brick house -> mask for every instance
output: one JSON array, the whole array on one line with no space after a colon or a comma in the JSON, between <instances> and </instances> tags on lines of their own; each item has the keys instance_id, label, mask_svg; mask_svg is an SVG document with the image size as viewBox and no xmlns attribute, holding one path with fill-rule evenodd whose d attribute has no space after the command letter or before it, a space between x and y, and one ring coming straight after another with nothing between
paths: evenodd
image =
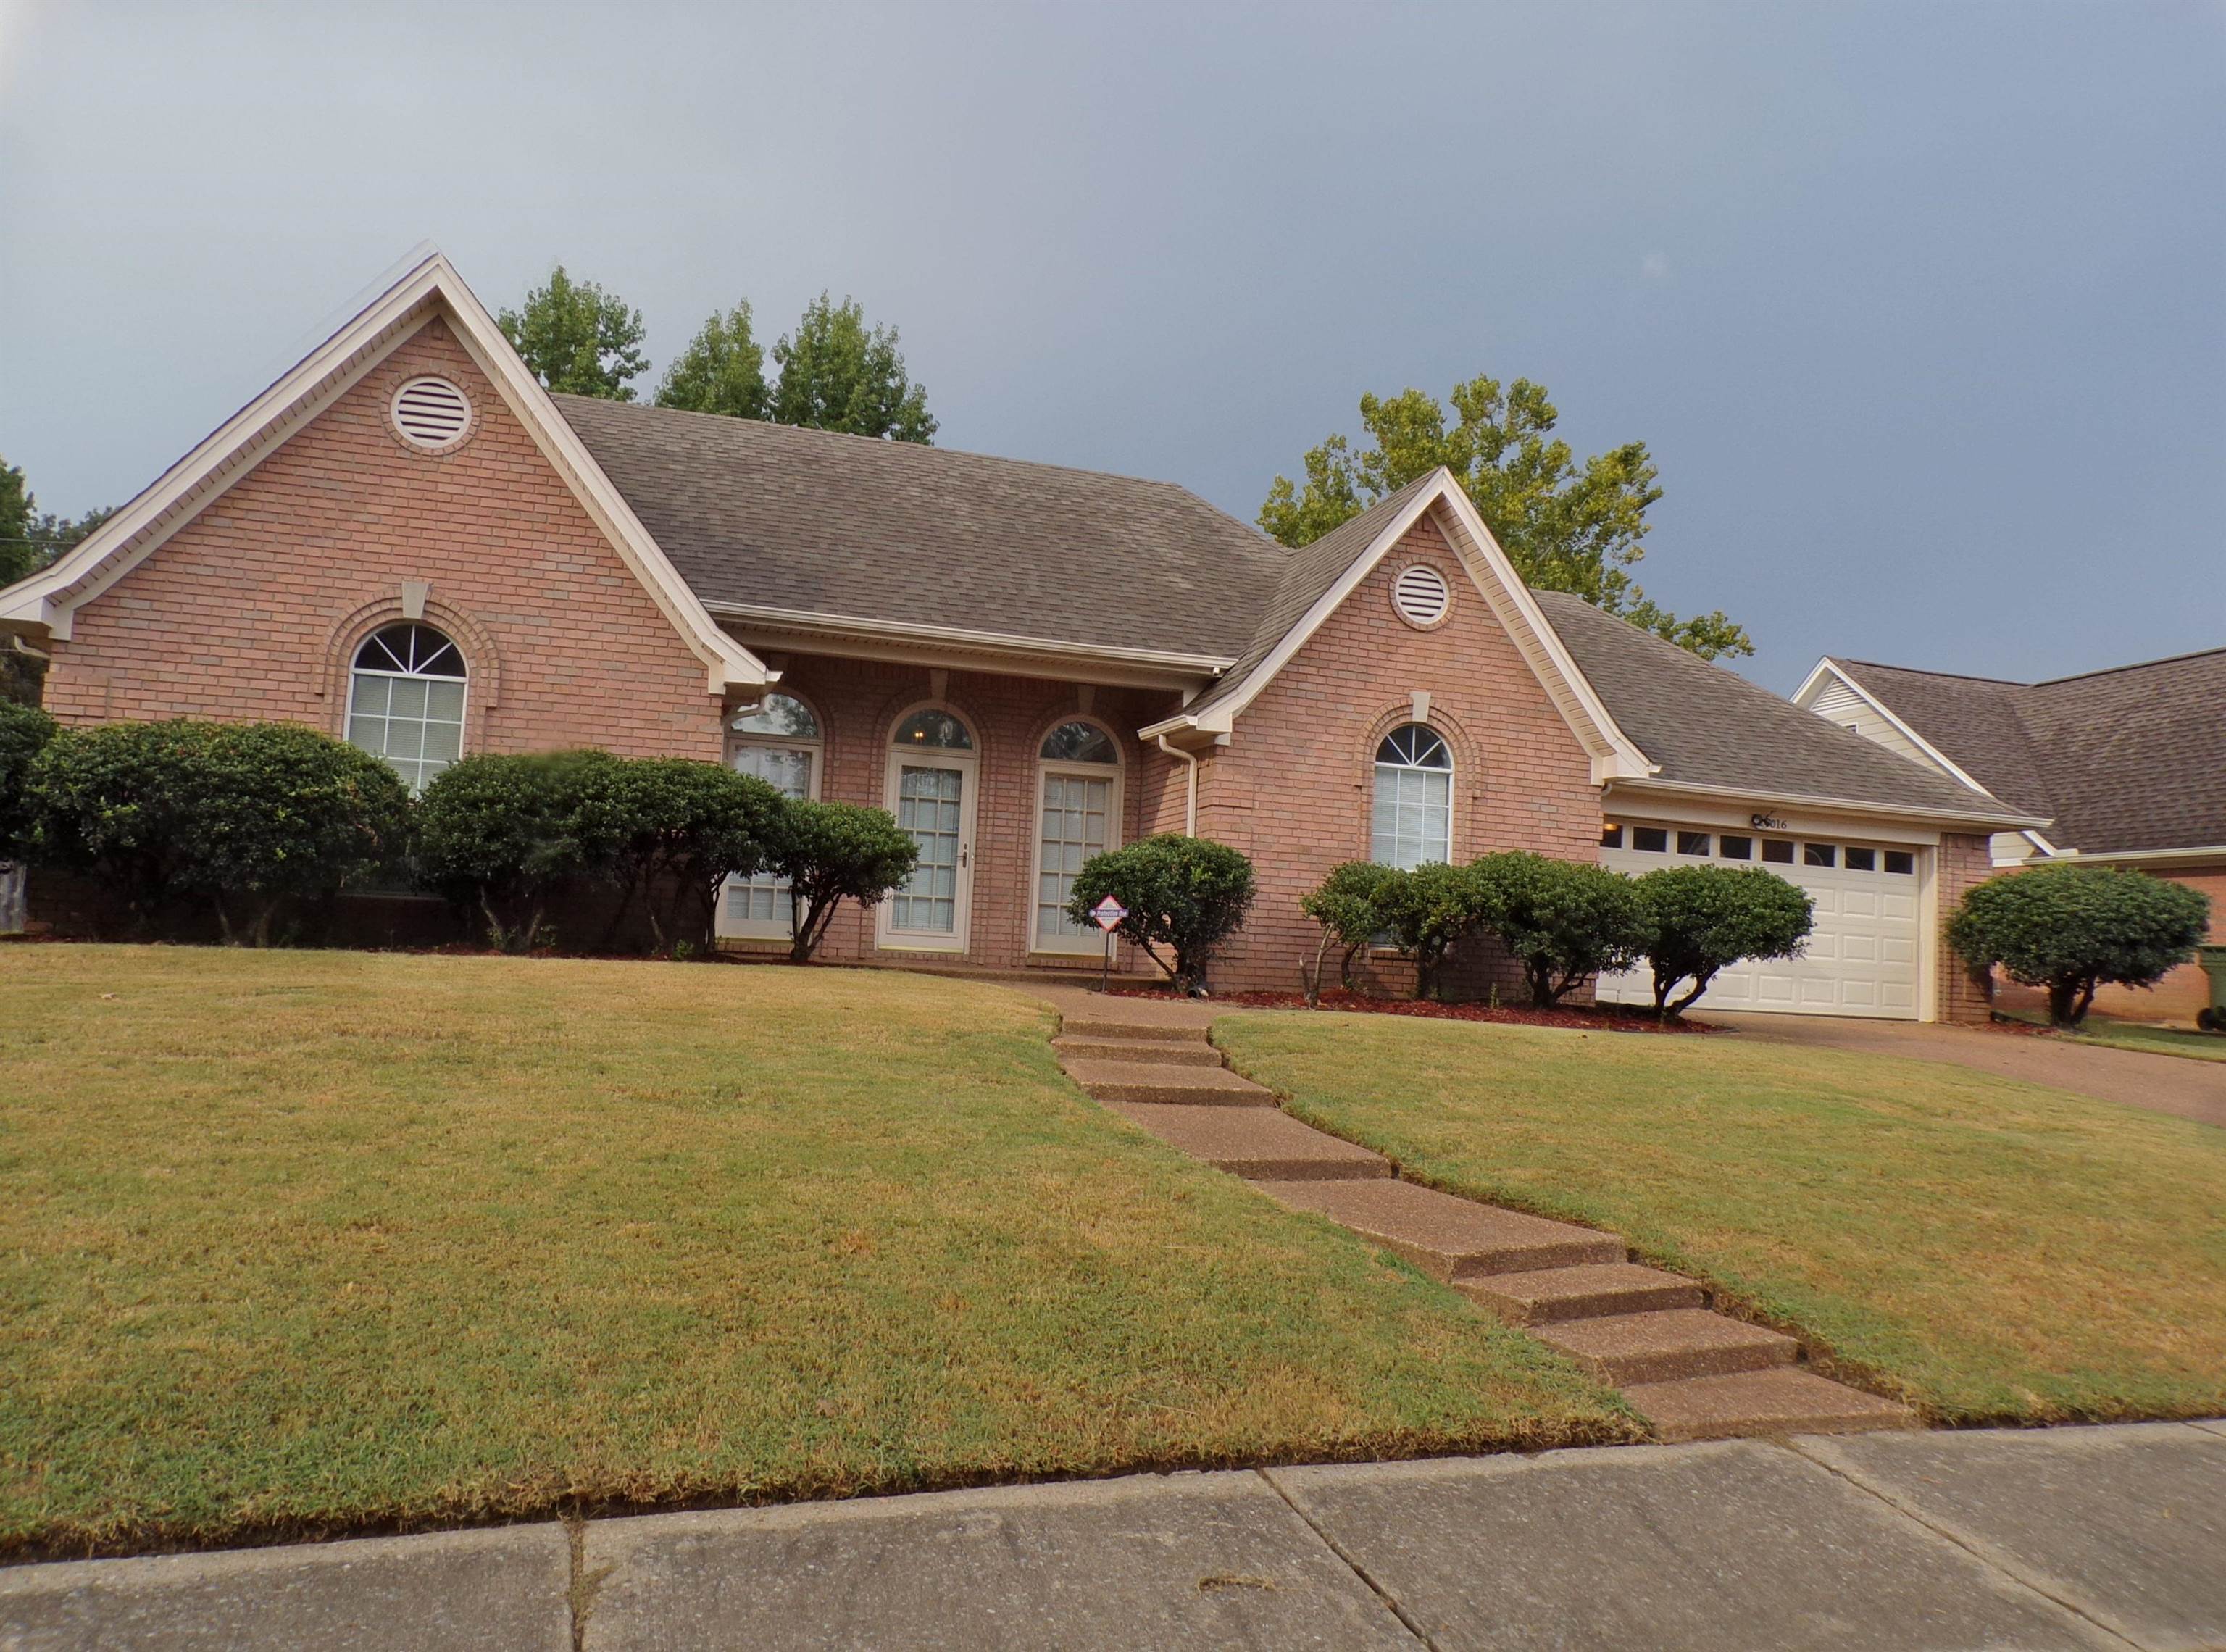
<instances>
[{"instance_id":1,"label":"brick house","mask_svg":"<svg viewBox=\"0 0 2226 1652\"><path fill-rule=\"evenodd\" d=\"M2139 869L2187 885L2211 899L2211 943L2226 944L2226 660L2223 648L2029 684L1824 658L1795 693L1795 702L1922 767L2045 820L2038 825L1997 834L1989 844L1990 867L2001 872L2060 861ZM2210 1000L2208 980L2197 964L2177 969L2153 989L2102 988L2094 1007L2108 1015L2190 1021ZM2039 1007L2044 994L2000 981L1996 989L2002 1001Z\"/></svg>"},{"instance_id":2,"label":"brick house","mask_svg":"<svg viewBox=\"0 0 2226 1652\"><path fill-rule=\"evenodd\" d=\"M544 391L444 257L431 255L52 568L0 594L0 628L48 654L48 707L67 724L175 715L300 721L378 750L418 785L461 754L587 746L728 761L799 794L889 808L922 846L913 883L872 912L846 912L824 956L1055 972L1094 969L1101 947L1059 910L1085 856L1151 832L1190 830L1243 848L1259 867L1258 905L1215 976L1224 988L1292 987L1312 943L1297 899L1339 861L1371 857L1408 865L1515 847L1629 869L1701 861L1771 866L1816 894L1819 929L1805 959L1726 973L1712 1006L1930 1019L1972 1013L1981 1003L1939 942L1942 905L1988 869L1988 836L2046 822L1910 762L1570 597L1527 590L1450 474L1428 475L1295 553L1173 485ZM719 926L735 948L779 947L787 928L784 893L766 879L728 890ZM1455 977L1477 991L1503 971L1480 953Z\"/></svg>"}]
</instances>

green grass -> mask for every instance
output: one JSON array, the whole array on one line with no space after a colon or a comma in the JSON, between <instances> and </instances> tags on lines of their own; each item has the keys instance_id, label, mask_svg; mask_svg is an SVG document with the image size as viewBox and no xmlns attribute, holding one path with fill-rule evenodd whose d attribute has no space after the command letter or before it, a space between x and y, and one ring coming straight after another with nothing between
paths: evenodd
<instances>
[{"instance_id":1,"label":"green grass","mask_svg":"<svg viewBox=\"0 0 2226 1652\"><path fill-rule=\"evenodd\" d=\"M0 950L0 1550L71 1553L504 1518L569 1509L848 1494L1129 1468L1459 1451L1631 1437L1621 1402L1434 1282L1184 1158L1082 1097L1053 1065L1046 1012L999 989L878 972L48 944Z\"/></svg>"},{"instance_id":2,"label":"green grass","mask_svg":"<svg viewBox=\"0 0 2226 1652\"><path fill-rule=\"evenodd\" d=\"M2213 1061L2226 1061L2226 1035L2111 1019L2090 1014L2077 1033L2051 1035L2067 1038L2071 1041ZM2038 1025L2042 1018L2032 1018Z\"/></svg>"},{"instance_id":3,"label":"green grass","mask_svg":"<svg viewBox=\"0 0 2226 1652\"><path fill-rule=\"evenodd\" d=\"M2226 1412L2226 1132L1937 1064L1755 1043L1732 1035L1673 1039L1378 1017L1284 1013L1224 1018L1214 1031L1237 1068L1285 1095L1300 1117L1391 1154L1409 1173L1447 1189L1622 1231L1647 1256L1699 1276L1937 1419L1965 1422L2201 1415Z\"/></svg>"}]
</instances>

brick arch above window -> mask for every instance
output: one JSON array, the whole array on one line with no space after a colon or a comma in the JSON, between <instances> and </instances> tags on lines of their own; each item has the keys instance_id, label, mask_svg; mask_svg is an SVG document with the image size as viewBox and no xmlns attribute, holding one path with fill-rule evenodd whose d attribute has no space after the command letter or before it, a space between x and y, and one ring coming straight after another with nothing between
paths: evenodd
<instances>
[{"instance_id":1,"label":"brick arch above window","mask_svg":"<svg viewBox=\"0 0 2226 1652\"><path fill-rule=\"evenodd\" d=\"M345 740L351 672L357 651L369 637L391 625L417 621L445 633L463 654L471 685L465 712L464 750L467 753L486 750L487 715L500 703L502 661L492 635L467 613L428 597L417 616L410 615L398 595L368 603L344 616L328 632L323 651L323 676L316 691L325 702L329 731Z\"/></svg>"},{"instance_id":2,"label":"brick arch above window","mask_svg":"<svg viewBox=\"0 0 2226 1652\"><path fill-rule=\"evenodd\" d=\"M1376 754L1383 740L1397 728L1419 723L1443 738L1452 757L1453 811L1451 855L1457 863L1479 854L1479 810L1487 795L1487 774L1479 746L1460 721L1434 702L1427 717L1416 718L1410 698L1385 708L1371 723L1345 759L1351 767L1352 794L1356 801L1354 830L1361 846L1357 857L1365 859L1372 826Z\"/></svg>"}]
</instances>

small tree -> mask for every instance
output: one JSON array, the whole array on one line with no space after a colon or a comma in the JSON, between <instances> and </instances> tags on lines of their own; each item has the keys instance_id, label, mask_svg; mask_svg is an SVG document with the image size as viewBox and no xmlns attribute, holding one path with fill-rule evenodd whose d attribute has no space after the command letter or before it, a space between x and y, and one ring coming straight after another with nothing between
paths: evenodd
<instances>
[{"instance_id":1,"label":"small tree","mask_svg":"<svg viewBox=\"0 0 2226 1652\"><path fill-rule=\"evenodd\" d=\"M1556 860L1526 851L1511 851L1482 857L1471 868L1479 886L1481 924L1496 933L1523 969L1534 1007L1552 1007L1579 983L1599 973L1626 969L1644 954L1649 931L1643 907L1631 880L1599 867Z\"/></svg>"},{"instance_id":2,"label":"small tree","mask_svg":"<svg viewBox=\"0 0 2226 1652\"><path fill-rule=\"evenodd\" d=\"M1415 995L1419 1000L1434 998L1439 990L1439 975L1446 954L1454 944L1474 929L1482 917L1480 885L1471 868L1434 862L1389 875L1377 890L1377 905L1397 947L1414 963L1416 973Z\"/></svg>"},{"instance_id":3,"label":"small tree","mask_svg":"<svg viewBox=\"0 0 2226 1652\"><path fill-rule=\"evenodd\" d=\"M500 950L525 951L541 943L546 905L567 882L608 874L618 849L620 760L601 751L585 750L539 755L483 755L466 758L436 776L418 805L418 873L425 885L480 915L490 944Z\"/></svg>"},{"instance_id":4,"label":"small tree","mask_svg":"<svg viewBox=\"0 0 2226 1652\"><path fill-rule=\"evenodd\" d=\"M719 892L729 877L747 877L760 870L773 846L784 804L780 794L763 781L715 763L684 759L617 760L607 785L595 793L611 800L611 876L623 893L620 917L637 896L645 899L656 946L665 951L680 943L707 949L712 943Z\"/></svg>"},{"instance_id":5,"label":"small tree","mask_svg":"<svg viewBox=\"0 0 2226 1652\"><path fill-rule=\"evenodd\" d=\"M276 918L288 901L336 893L344 882L392 862L406 845L410 826L408 793L393 770L380 759L311 728L278 723L218 724L181 720L67 731L55 736L31 767L38 857L113 880L143 921L170 898L196 893L211 899L227 942L270 944Z\"/></svg>"},{"instance_id":6,"label":"small tree","mask_svg":"<svg viewBox=\"0 0 2226 1652\"><path fill-rule=\"evenodd\" d=\"M1807 893L1762 867L1674 867L1647 874L1634 881L1649 933L1644 954L1651 965L1654 1006L1658 1015L1676 1019L1701 997L1720 969L1744 959L1790 958L1799 954L1812 926L1813 901ZM1681 981L1690 978L1692 989L1672 1002L1670 994Z\"/></svg>"},{"instance_id":7,"label":"small tree","mask_svg":"<svg viewBox=\"0 0 2226 1652\"><path fill-rule=\"evenodd\" d=\"M1144 950L1187 994L1203 994L1206 970L1214 955L1242 925L1256 895L1254 869L1244 855L1223 844L1177 834L1163 834L1087 859L1077 876L1066 912L1078 924L1091 924L1091 908L1110 893L1128 910L1116 931Z\"/></svg>"},{"instance_id":8,"label":"small tree","mask_svg":"<svg viewBox=\"0 0 2226 1652\"><path fill-rule=\"evenodd\" d=\"M28 851L32 823L29 781L34 761L56 734L57 726L50 716L35 707L0 698L0 864L19 859Z\"/></svg>"},{"instance_id":9,"label":"small tree","mask_svg":"<svg viewBox=\"0 0 2226 1652\"><path fill-rule=\"evenodd\" d=\"M2150 988L2170 969L2193 958L2208 930L2210 903L2204 895L2182 885L2125 869L2057 865L1982 883L1968 893L1950 923L1948 938L1960 955L1977 970L2001 967L2013 981L2047 989L2051 1024L2075 1028L2083 1020L2102 983Z\"/></svg>"},{"instance_id":10,"label":"small tree","mask_svg":"<svg viewBox=\"0 0 2226 1652\"><path fill-rule=\"evenodd\" d=\"M775 820L766 866L789 882L792 906L792 961L801 963L811 958L842 901L849 898L869 910L905 882L917 863L918 844L886 810L844 804L786 800Z\"/></svg>"},{"instance_id":11,"label":"small tree","mask_svg":"<svg viewBox=\"0 0 2226 1652\"><path fill-rule=\"evenodd\" d=\"M1307 1001L1311 1007L1318 1003L1325 961L1332 944L1340 949L1339 984L1347 992L1354 990L1352 967L1356 958L1375 937L1386 931L1388 924L1377 899L1388 880L1399 875L1394 869L1372 861L1349 861L1335 867L1317 888L1301 899L1301 909L1319 924L1321 936L1310 967L1302 969Z\"/></svg>"}]
</instances>

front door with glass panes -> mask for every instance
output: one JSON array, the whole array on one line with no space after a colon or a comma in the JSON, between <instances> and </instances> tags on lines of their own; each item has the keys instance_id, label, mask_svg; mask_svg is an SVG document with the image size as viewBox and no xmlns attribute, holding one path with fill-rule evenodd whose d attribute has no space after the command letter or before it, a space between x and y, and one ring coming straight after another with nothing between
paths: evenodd
<instances>
[{"instance_id":1,"label":"front door with glass panes","mask_svg":"<svg viewBox=\"0 0 2226 1652\"><path fill-rule=\"evenodd\" d=\"M1035 861L1035 903L1031 950L1096 955L1104 948L1104 936L1094 924L1077 925L1065 912L1078 874L1089 857L1118 846L1121 803L1118 747L1110 734L1092 721L1076 720L1060 724L1046 736L1040 749L1038 838Z\"/></svg>"},{"instance_id":2,"label":"front door with glass panes","mask_svg":"<svg viewBox=\"0 0 2226 1652\"><path fill-rule=\"evenodd\" d=\"M741 712L730 724L729 762L738 772L756 777L791 798L816 799L818 795L824 750L820 723L810 707L791 695L770 692L760 704ZM792 917L787 882L769 873L751 878L730 880L719 905L716 933L723 938L786 941L792 936Z\"/></svg>"},{"instance_id":3,"label":"front door with glass panes","mask_svg":"<svg viewBox=\"0 0 2226 1652\"><path fill-rule=\"evenodd\" d=\"M919 857L909 879L879 906L878 935L881 946L913 950L964 951L968 944L972 869L976 762L970 732L962 719L945 709L928 708L914 712L899 722L889 758L887 784L887 808L918 847Z\"/></svg>"}]
</instances>

